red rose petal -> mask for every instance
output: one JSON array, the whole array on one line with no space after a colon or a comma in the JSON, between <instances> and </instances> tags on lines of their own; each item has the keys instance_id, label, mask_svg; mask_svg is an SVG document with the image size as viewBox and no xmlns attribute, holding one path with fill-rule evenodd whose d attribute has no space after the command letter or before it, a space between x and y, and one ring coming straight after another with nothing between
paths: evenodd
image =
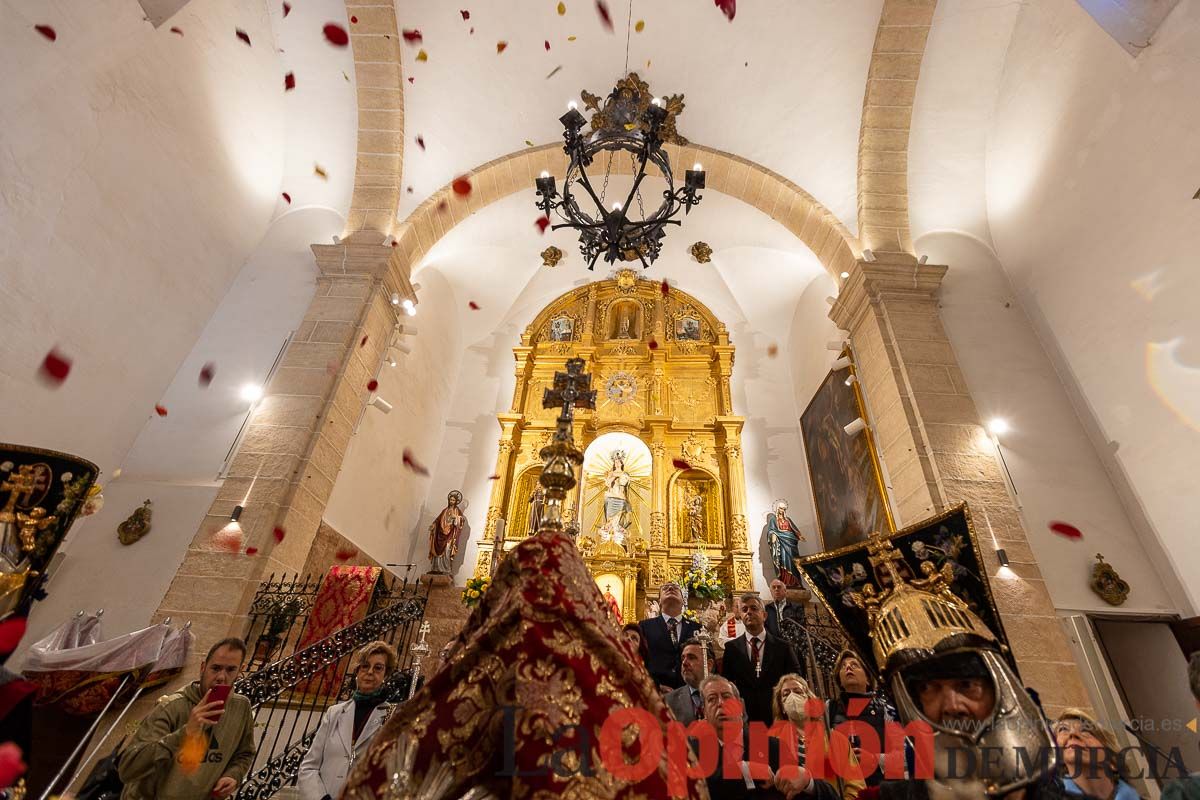
<instances>
[{"instance_id":1,"label":"red rose petal","mask_svg":"<svg viewBox=\"0 0 1200 800\"><path fill-rule=\"evenodd\" d=\"M474 301L469 301L468 305L471 310L479 310L480 306Z\"/></svg>"},{"instance_id":2,"label":"red rose petal","mask_svg":"<svg viewBox=\"0 0 1200 800\"><path fill-rule=\"evenodd\" d=\"M246 548L245 553L250 556L256 555L260 551L255 547L251 546Z\"/></svg>"},{"instance_id":3,"label":"red rose petal","mask_svg":"<svg viewBox=\"0 0 1200 800\"><path fill-rule=\"evenodd\" d=\"M289 91L295 89L295 82L294 73L290 72L285 75L284 83L285 87L285 91Z\"/></svg>"},{"instance_id":4,"label":"red rose petal","mask_svg":"<svg viewBox=\"0 0 1200 800\"><path fill-rule=\"evenodd\" d=\"M280 526L275 526L272 533L275 540L278 543L282 542L286 534L286 532L284 528Z\"/></svg>"},{"instance_id":5,"label":"red rose petal","mask_svg":"<svg viewBox=\"0 0 1200 800\"><path fill-rule=\"evenodd\" d=\"M424 151L425 149L425 143L422 135L417 135L415 140L418 146Z\"/></svg>"},{"instance_id":6,"label":"red rose petal","mask_svg":"<svg viewBox=\"0 0 1200 800\"><path fill-rule=\"evenodd\" d=\"M406 186L406 191L408 194L412 194L414 190L412 186L408 186L407 188Z\"/></svg>"},{"instance_id":7,"label":"red rose petal","mask_svg":"<svg viewBox=\"0 0 1200 800\"><path fill-rule=\"evenodd\" d=\"M178 35L182 37L184 35L183 31L179 28L174 26L169 29L169 31Z\"/></svg>"},{"instance_id":8,"label":"red rose petal","mask_svg":"<svg viewBox=\"0 0 1200 800\"><path fill-rule=\"evenodd\" d=\"M358 20L356 16L351 16L349 21L353 24L357 24Z\"/></svg>"},{"instance_id":9,"label":"red rose petal","mask_svg":"<svg viewBox=\"0 0 1200 800\"><path fill-rule=\"evenodd\" d=\"M7 787L12 786L22 774L26 772L27 766L23 760L23 754L19 746L10 741L0 745L0 785Z\"/></svg>"},{"instance_id":10,"label":"red rose petal","mask_svg":"<svg viewBox=\"0 0 1200 800\"><path fill-rule=\"evenodd\" d=\"M439 212L446 210L448 207L448 203L443 199L437 204L436 209Z\"/></svg>"},{"instance_id":11,"label":"red rose petal","mask_svg":"<svg viewBox=\"0 0 1200 800\"><path fill-rule=\"evenodd\" d=\"M345 561L355 557L358 553L357 549L353 548L339 548L335 553L335 559L339 561Z\"/></svg>"},{"instance_id":12,"label":"red rose petal","mask_svg":"<svg viewBox=\"0 0 1200 800\"><path fill-rule=\"evenodd\" d=\"M282 2L283 13L283 17L286 18L290 12L291 8L291 4L287 2Z\"/></svg>"},{"instance_id":13,"label":"red rose petal","mask_svg":"<svg viewBox=\"0 0 1200 800\"><path fill-rule=\"evenodd\" d=\"M1081 539L1083 535L1079 529L1071 524L1059 521L1053 521L1048 526L1050 530L1066 538L1073 539Z\"/></svg>"},{"instance_id":14,"label":"red rose petal","mask_svg":"<svg viewBox=\"0 0 1200 800\"><path fill-rule=\"evenodd\" d=\"M414 84L415 86L415 81L414 77L410 76L407 79L410 84Z\"/></svg>"},{"instance_id":15,"label":"red rose petal","mask_svg":"<svg viewBox=\"0 0 1200 800\"><path fill-rule=\"evenodd\" d=\"M681 470L687 470L691 469L691 465L685 460L676 458L677 459L673 459L672 463L675 468Z\"/></svg>"},{"instance_id":16,"label":"red rose petal","mask_svg":"<svg viewBox=\"0 0 1200 800\"><path fill-rule=\"evenodd\" d=\"M426 476L430 475L428 469L415 460L410 449L406 448L403 450L402 461L403 465L412 471L420 475Z\"/></svg>"},{"instance_id":17,"label":"red rose petal","mask_svg":"<svg viewBox=\"0 0 1200 800\"><path fill-rule=\"evenodd\" d=\"M284 192L280 194L287 204L291 204L292 201L289 193Z\"/></svg>"},{"instance_id":18,"label":"red rose petal","mask_svg":"<svg viewBox=\"0 0 1200 800\"><path fill-rule=\"evenodd\" d=\"M470 19L470 14L469 10L459 10L463 20L466 21Z\"/></svg>"},{"instance_id":19,"label":"red rose petal","mask_svg":"<svg viewBox=\"0 0 1200 800\"><path fill-rule=\"evenodd\" d=\"M215 375L215 364L210 362L203 365L199 374L199 385L202 387L206 387L210 385Z\"/></svg>"},{"instance_id":20,"label":"red rose petal","mask_svg":"<svg viewBox=\"0 0 1200 800\"><path fill-rule=\"evenodd\" d=\"M455 194L462 196L469 195L472 190L472 186L469 180L464 175L454 180L452 184L452 188Z\"/></svg>"},{"instance_id":21,"label":"red rose petal","mask_svg":"<svg viewBox=\"0 0 1200 800\"><path fill-rule=\"evenodd\" d=\"M544 49L548 52L551 48L550 44L548 40L544 40Z\"/></svg>"},{"instance_id":22,"label":"red rose petal","mask_svg":"<svg viewBox=\"0 0 1200 800\"><path fill-rule=\"evenodd\" d=\"M322 166L318 164L314 164L314 174L324 180L327 180L327 172Z\"/></svg>"},{"instance_id":23,"label":"red rose petal","mask_svg":"<svg viewBox=\"0 0 1200 800\"><path fill-rule=\"evenodd\" d=\"M419 44L424 40L420 29L402 30L402 36L405 41L411 44Z\"/></svg>"},{"instance_id":24,"label":"red rose petal","mask_svg":"<svg viewBox=\"0 0 1200 800\"><path fill-rule=\"evenodd\" d=\"M650 350L656 350L659 346L656 340L652 338L648 342L648 346Z\"/></svg>"},{"instance_id":25,"label":"red rose petal","mask_svg":"<svg viewBox=\"0 0 1200 800\"><path fill-rule=\"evenodd\" d=\"M662 294L664 297L668 295L670 287L668 281L664 278L661 283L660 289Z\"/></svg>"},{"instance_id":26,"label":"red rose petal","mask_svg":"<svg viewBox=\"0 0 1200 800\"><path fill-rule=\"evenodd\" d=\"M378 387L378 380L373 379L368 382L367 387L370 392L374 392Z\"/></svg>"},{"instance_id":27,"label":"red rose petal","mask_svg":"<svg viewBox=\"0 0 1200 800\"><path fill-rule=\"evenodd\" d=\"M596 8L604 27L611 33L614 29L612 20L606 3L602 0L596 0Z\"/></svg>"},{"instance_id":28,"label":"red rose petal","mask_svg":"<svg viewBox=\"0 0 1200 800\"><path fill-rule=\"evenodd\" d=\"M160 405L156 405L155 410L156 414L161 417L164 417L168 415L168 409L164 406Z\"/></svg>"},{"instance_id":29,"label":"red rose petal","mask_svg":"<svg viewBox=\"0 0 1200 800\"><path fill-rule=\"evenodd\" d=\"M497 473L495 474L489 475L488 480L496 480L500 479L501 476Z\"/></svg>"},{"instance_id":30,"label":"red rose petal","mask_svg":"<svg viewBox=\"0 0 1200 800\"><path fill-rule=\"evenodd\" d=\"M364 335L360 341L360 348L365 346L366 345L368 341L369 335Z\"/></svg>"},{"instance_id":31,"label":"red rose petal","mask_svg":"<svg viewBox=\"0 0 1200 800\"><path fill-rule=\"evenodd\" d=\"M36 31L51 42L56 41L57 37L56 31L53 27L46 25L35 25L34 27Z\"/></svg>"},{"instance_id":32,"label":"red rose petal","mask_svg":"<svg viewBox=\"0 0 1200 800\"><path fill-rule=\"evenodd\" d=\"M548 216L543 216L538 218L535 222L535 226L538 227L539 231L544 235L546 229L550 224L550 220Z\"/></svg>"},{"instance_id":33,"label":"red rose petal","mask_svg":"<svg viewBox=\"0 0 1200 800\"><path fill-rule=\"evenodd\" d=\"M496 50L497 54L504 52L508 45L506 41L498 41L496 45Z\"/></svg>"},{"instance_id":34,"label":"red rose petal","mask_svg":"<svg viewBox=\"0 0 1200 800\"><path fill-rule=\"evenodd\" d=\"M56 387L62 384L69 374L72 364L71 360L62 355L56 349L52 349L44 358L39 370L39 377L47 384Z\"/></svg>"},{"instance_id":35,"label":"red rose petal","mask_svg":"<svg viewBox=\"0 0 1200 800\"><path fill-rule=\"evenodd\" d=\"M736 11L736 0L714 0L714 4L726 15L729 21L733 21Z\"/></svg>"},{"instance_id":36,"label":"red rose petal","mask_svg":"<svg viewBox=\"0 0 1200 800\"><path fill-rule=\"evenodd\" d=\"M252 46L250 38L246 32L240 29L235 29L236 35L240 40L244 41L247 46Z\"/></svg>"},{"instance_id":37,"label":"red rose petal","mask_svg":"<svg viewBox=\"0 0 1200 800\"><path fill-rule=\"evenodd\" d=\"M472 26L469 30L469 34L473 35L475 31L475 28Z\"/></svg>"},{"instance_id":38,"label":"red rose petal","mask_svg":"<svg viewBox=\"0 0 1200 800\"><path fill-rule=\"evenodd\" d=\"M767 355L772 358L776 357L778 352L778 348L777 344L773 344L769 345L767 349Z\"/></svg>"},{"instance_id":39,"label":"red rose petal","mask_svg":"<svg viewBox=\"0 0 1200 800\"><path fill-rule=\"evenodd\" d=\"M339 47L346 46L349 41L348 35L344 28L334 23L329 23L324 26L323 31L325 38L332 44Z\"/></svg>"},{"instance_id":40,"label":"red rose petal","mask_svg":"<svg viewBox=\"0 0 1200 800\"><path fill-rule=\"evenodd\" d=\"M11 653L19 644L26 630L26 618L22 616L13 616L0 623L0 653Z\"/></svg>"}]
</instances>

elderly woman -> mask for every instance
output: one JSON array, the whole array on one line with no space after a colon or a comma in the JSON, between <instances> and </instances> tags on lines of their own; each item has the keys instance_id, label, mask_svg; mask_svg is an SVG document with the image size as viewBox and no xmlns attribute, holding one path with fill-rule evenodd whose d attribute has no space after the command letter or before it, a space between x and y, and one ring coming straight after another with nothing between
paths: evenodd
<instances>
[{"instance_id":1,"label":"elderly woman","mask_svg":"<svg viewBox=\"0 0 1200 800\"><path fill-rule=\"evenodd\" d=\"M1122 777L1130 772L1113 733L1099 725L1095 718L1081 709L1069 708L1055 722L1052 729L1057 747L1062 751L1065 770L1063 781L1067 796L1077 796L1107 800L1139 800L1139 795Z\"/></svg>"},{"instance_id":2,"label":"elderly woman","mask_svg":"<svg viewBox=\"0 0 1200 800\"><path fill-rule=\"evenodd\" d=\"M773 690L772 699L773 720L777 723L786 720L791 722L798 728L799 764L805 767L805 727L810 719L824 726L823 717L823 706L804 678L793 673L782 676ZM838 775L829 756L831 743L844 745L849 751L843 763L856 767L858 762L848 740L840 733L835 733L832 738L826 733L825 762L823 771L824 781L836 786L836 795L844 800L855 800L866 786L862 778L848 778ZM810 700L818 701L810 704Z\"/></svg>"},{"instance_id":3,"label":"elderly woman","mask_svg":"<svg viewBox=\"0 0 1200 800\"><path fill-rule=\"evenodd\" d=\"M300 764L298 775L298 787L303 800L328 800L339 796L354 761L366 752L372 739L380 729L393 706L385 702L387 697L386 681L397 668L399 659L395 649L385 642L376 640L366 645L357 652L350 668L355 680L355 690L351 699L332 706L325 711L309 749Z\"/></svg>"},{"instance_id":4,"label":"elderly woman","mask_svg":"<svg viewBox=\"0 0 1200 800\"><path fill-rule=\"evenodd\" d=\"M875 732L879 743L880 753L883 758L889 757L882 753L886 743L886 722L898 720L896 711L877 690L874 680L856 653L851 650L843 650L835 662L832 675L839 690L838 696L829 702L829 723L834 729L844 722L859 722L871 727ZM866 778L866 786L877 786L884 778L883 761L881 757L879 768Z\"/></svg>"}]
</instances>

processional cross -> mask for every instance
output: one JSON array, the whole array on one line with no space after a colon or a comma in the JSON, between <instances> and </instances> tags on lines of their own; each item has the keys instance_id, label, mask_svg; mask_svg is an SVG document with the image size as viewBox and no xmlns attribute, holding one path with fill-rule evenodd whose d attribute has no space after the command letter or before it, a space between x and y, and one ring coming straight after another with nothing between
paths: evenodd
<instances>
[{"instance_id":1,"label":"processional cross","mask_svg":"<svg viewBox=\"0 0 1200 800\"><path fill-rule=\"evenodd\" d=\"M546 491L545 507L540 531L562 531L562 506L568 491L576 485L575 467L583 463L583 454L574 446L572 427L575 409L595 409L597 391L591 389L591 375L583 372L585 361L581 358L573 358L566 361L567 372L555 372L553 387L545 390L543 398L543 409L561 406L553 441L539 452L544 464L539 483Z\"/></svg>"}]
</instances>

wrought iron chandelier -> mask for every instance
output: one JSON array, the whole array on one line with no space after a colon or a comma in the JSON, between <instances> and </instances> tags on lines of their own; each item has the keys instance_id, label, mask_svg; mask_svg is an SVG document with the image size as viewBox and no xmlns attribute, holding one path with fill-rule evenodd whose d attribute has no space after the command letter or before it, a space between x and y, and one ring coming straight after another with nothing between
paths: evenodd
<instances>
[{"instance_id":1,"label":"wrought iron chandelier","mask_svg":"<svg viewBox=\"0 0 1200 800\"><path fill-rule=\"evenodd\" d=\"M684 109L682 94L660 99L651 95L647 84L634 72L621 79L601 107L600 98L587 92L580 93L586 107L593 110L588 133L583 130L588 121L573 101L560 120L564 127L564 151L570 159L560 195L555 178L545 171L535 181L538 207L550 218L552 212L563 221L552 225L552 229L573 228L579 232L581 252L591 271L601 255L607 263L640 261L645 269L659 257L666 226L683 224L678 217L681 208L685 216L702 198L697 192L705 187L705 173L699 163L686 171L684 185L677 189L664 143L688 144L675 130L675 117ZM614 161L625 152L631 157L633 184L623 200L609 200L607 192ZM662 203L648 214L642 204L641 186L652 164L666 183ZM599 193L588 170L599 157L607 156Z\"/></svg>"}]
</instances>

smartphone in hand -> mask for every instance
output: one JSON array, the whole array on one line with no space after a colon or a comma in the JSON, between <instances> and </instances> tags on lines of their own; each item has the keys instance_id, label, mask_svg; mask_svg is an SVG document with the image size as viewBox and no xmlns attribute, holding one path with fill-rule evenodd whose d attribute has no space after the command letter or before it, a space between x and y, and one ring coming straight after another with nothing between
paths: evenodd
<instances>
[{"instance_id":1,"label":"smartphone in hand","mask_svg":"<svg viewBox=\"0 0 1200 800\"><path fill-rule=\"evenodd\" d=\"M207 702L220 702L223 706L227 700L232 690L232 685L217 685L210 688L207 698Z\"/></svg>"}]
</instances>

